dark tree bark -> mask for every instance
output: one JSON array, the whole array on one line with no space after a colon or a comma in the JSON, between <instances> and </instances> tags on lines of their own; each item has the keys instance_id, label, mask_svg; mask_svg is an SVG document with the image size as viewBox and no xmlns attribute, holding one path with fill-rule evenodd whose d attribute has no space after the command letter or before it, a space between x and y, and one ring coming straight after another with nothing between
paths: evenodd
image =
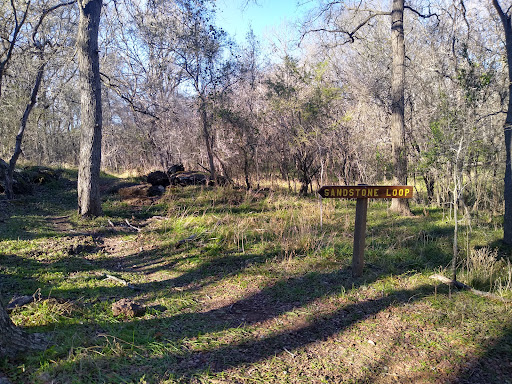
<instances>
[{"instance_id":1,"label":"dark tree bark","mask_svg":"<svg viewBox=\"0 0 512 384\"><path fill-rule=\"evenodd\" d=\"M244 159L244 176L246 185L246 189L248 192L251 188L251 185L249 175L249 158L248 151L244 148L241 150L243 151Z\"/></svg>"},{"instance_id":2,"label":"dark tree bark","mask_svg":"<svg viewBox=\"0 0 512 384\"><path fill-rule=\"evenodd\" d=\"M5 49L0 54L4 59L0 61L0 99L2 95L2 89L3 79L8 65L10 61L21 30L26 20L31 3L31 1L29 0L26 4L21 20L18 19L18 11L14 2L11 2L12 11L15 16L13 30L8 33L10 33L9 40L5 41L4 44ZM9 164L7 162L0 158L0 168L1 172L0 176L4 179L7 197L11 199L12 197L12 179L13 178L9 179ZM9 180L11 181L11 188L9 188ZM9 190L11 191L9 195Z\"/></svg>"},{"instance_id":3,"label":"dark tree bark","mask_svg":"<svg viewBox=\"0 0 512 384\"><path fill-rule=\"evenodd\" d=\"M504 133L506 156L504 188L505 213L504 216L504 233L503 242L512 246L512 166L511 162L512 126L512 40L512 30L511 15L503 11L498 1L499 0L492 0L492 3L498 14L502 23L505 36L509 83L508 96L508 108L506 118L504 125Z\"/></svg>"},{"instance_id":4,"label":"dark tree bark","mask_svg":"<svg viewBox=\"0 0 512 384\"><path fill-rule=\"evenodd\" d=\"M423 175L423 179L425 183L427 191L427 197L429 205L433 203L434 199L435 186L435 182L434 177L430 172L426 171Z\"/></svg>"},{"instance_id":5,"label":"dark tree bark","mask_svg":"<svg viewBox=\"0 0 512 384\"><path fill-rule=\"evenodd\" d=\"M394 180L397 185L407 185L407 153L405 141L404 108L405 68L405 47L403 18L404 10L404 0L393 0L391 16L392 44L392 81L391 96L392 100L391 135L393 158ZM411 213L407 199L392 199L391 210L406 215L410 215Z\"/></svg>"},{"instance_id":6,"label":"dark tree bark","mask_svg":"<svg viewBox=\"0 0 512 384\"><path fill-rule=\"evenodd\" d=\"M23 331L12 323L1 301L0 302L0 358L7 356L13 356L35 349L44 349L45 343L43 338L38 334L28 334Z\"/></svg>"},{"instance_id":7,"label":"dark tree bark","mask_svg":"<svg viewBox=\"0 0 512 384\"><path fill-rule=\"evenodd\" d=\"M98 37L102 0L78 0L80 15L77 40L78 52L78 63L80 75L81 99L81 137L78 182L78 205L79 213L83 216L98 216L102 214L99 185L101 158L102 116L101 95L101 85L99 65Z\"/></svg>"},{"instance_id":8,"label":"dark tree bark","mask_svg":"<svg viewBox=\"0 0 512 384\"><path fill-rule=\"evenodd\" d=\"M41 63L39 67L34 85L32 91L30 100L26 107L20 123L20 127L16 138L14 151L7 167L4 172L5 188L6 195L8 199L14 199L13 186L13 180L15 167L18 159L22 151L21 147L26 126L31 112L37 101L37 96L41 83L44 71L45 64L41 55Z\"/></svg>"},{"instance_id":9,"label":"dark tree bark","mask_svg":"<svg viewBox=\"0 0 512 384\"><path fill-rule=\"evenodd\" d=\"M202 127L203 137L205 141L205 146L206 146L210 172L210 180L215 183L217 178L212 145L212 140L210 134L208 115L207 106L207 102L202 97L200 103L201 103L200 108Z\"/></svg>"}]
</instances>

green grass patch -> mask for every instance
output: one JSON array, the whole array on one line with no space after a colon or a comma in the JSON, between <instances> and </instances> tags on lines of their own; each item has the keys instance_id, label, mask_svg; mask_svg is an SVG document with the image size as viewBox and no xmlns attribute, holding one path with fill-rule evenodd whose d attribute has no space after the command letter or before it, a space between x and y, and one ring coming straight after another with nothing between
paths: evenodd
<instances>
[{"instance_id":1,"label":"green grass patch","mask_svg":"<svg viewBox=\"0 0 512 384\"><path fill-rule=\"evenodd\" d=\"M352 279L351 264L355 205L353 201L322 201L321 214L318 199L297 197L285 191L249 192L242 189L201 187L169 188L161 200L122 201L112 190L125 181L110 175L102 175L104 217L85 220L76 214L76 171L61 170L61 179L38 187L33 195L8 204L7 214L0 222L0 293L5 302L16 296L34 294L35 301L11 312L13 322L28 331L48 334L50 341L47 350L0 361L0 370L14 383L274 383L391 382L452 382L476 375L485 382L508 382L512 365L512 317L508 304L460 292L429 278L432 273L447 273L452 253L453 223L443 210L414 207L415 217L400 217L388 210L388 202L369 202L364 276ZM459 243L459 278L465 283L505 298L511 297L510 250L498 244L502 233L482 214L460 224ZM113 316L111 305L124 297L146 306L146 313L139 317Z\"/></svg>"}]
</instances>

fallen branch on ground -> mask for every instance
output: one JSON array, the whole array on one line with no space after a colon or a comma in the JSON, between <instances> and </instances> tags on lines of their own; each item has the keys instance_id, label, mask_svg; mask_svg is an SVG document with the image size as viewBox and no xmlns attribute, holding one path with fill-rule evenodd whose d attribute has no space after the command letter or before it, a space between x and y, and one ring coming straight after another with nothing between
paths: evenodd
<instances>
[{"instance_id":1,"label":"fallen branch on ground","mask_svg":"<svg viewBox=\"0 0 512 384\"><path fill-rule=\"evenodd\" d=\"M507 303L511 303L512 301L488 292L477 290L469 286L458 281L455 281L439 274L433 274L430 278L455 287L459 289L467 290L471 292L476 295L494 300L501 301Z\"/></svg>"},{"instance_id":2,"label":"fallen branch on ground","mask_svg":"<svg viewBox=\"0 0 512 384\"><path fill-rule=\"evenodd\" d=\"M197 237L198 239L198 235L194 234L186 238L179 241L175 244L175 248L179 248L182 245L186 243L194 241Z\"/></svg>"},{"instance_id":3,"label":"fallen branch on ground","mask_svg":"<svg viewBox=\"0 0 512 384\"><path fill-rule=\"evenodd\" d=\"M129 227L139 232L141 231L141 228L136 227L131 224L130 223L127 218L126 220L125 218L125 221Z\"/></svg>"},{"instance_id":4,"label":"fallen branch on ground","mask_svg":"<svg viewBox=\"0 0 512 384\"><path fill-rule=\"evenodd\" d=\"M140 290L140 288L136 287L124 280L115 276L109 274L105 274L106 279L107 279L113 280L120 283L125 286L134 290Z\"/></svg>"},{"instance_id":5,"label":"fallen branch on ground","mask_svg":"<svg viewBox=\"0 0 512 384\"><path fill-rule=\"evenodd\" d=\"M127 225L122 224L118 227L109 219L108 218L108 222L111 227L115 230L118 230L119 227L134 230L138 232L140 232L142 229L135 226L131 224L128 220L129 219L125 219L125 221Z\"/></svg>"}]
</instances>

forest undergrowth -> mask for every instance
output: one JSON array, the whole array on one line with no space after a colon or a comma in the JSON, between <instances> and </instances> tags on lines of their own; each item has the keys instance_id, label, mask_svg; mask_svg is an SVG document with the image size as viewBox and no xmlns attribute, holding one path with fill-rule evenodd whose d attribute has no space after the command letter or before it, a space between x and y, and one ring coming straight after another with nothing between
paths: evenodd
<instances>
[{"instance_id":1,"label":"forest undergrowth","mask_svg":"<svg viewBox=\"0 0 512 384\"><path fill-rule=\"evenodd\" d=\"M76 214L76 173L65 169L60 180L37 188L34 193L8 203L0 197L0 298L6 303L15 296L34 295L35 301L11 311L12 321L29 332L46 333L49 342L45 351L0 361L0 371L13 383L460 383L512 383L512 313L508 299L512 298L511 249L501 245L500 217L473 218L470 229L460 222L458 279L472 287L495 294L497 300L483 298L466 291L459 291L431 278L434 273L449 276L452 253L453 224L446 210L412 204L413 217L401 217L389 212L389 201L369 201L365 268L362 278L352 278L351 265L355 202L346 200L320 202L316 196L300 197L283 189L248 191L231 187L170 187L162 198L121 200L114 187L125 181L108 175L102 179L104 217L86 220ZM113 316L111 305L124 297L147 307L142 317Z\"/></svg>"}]
</instances>

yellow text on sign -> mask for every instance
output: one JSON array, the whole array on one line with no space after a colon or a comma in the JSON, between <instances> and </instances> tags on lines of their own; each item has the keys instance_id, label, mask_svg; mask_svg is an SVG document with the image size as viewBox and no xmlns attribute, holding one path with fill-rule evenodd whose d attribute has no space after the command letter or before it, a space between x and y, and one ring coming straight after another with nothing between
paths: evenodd
<instances>
[{"instance_id":1,"label":"yellow text on sign","mask_svg":"<svg viewBox=\"0 0 512 384\"><path fill-rule=\"evenodd\" d=\"M413 188L410 186L323 186L318 192L323 198L412 198L413 194Z\"/></svg>"}]
</instances>

